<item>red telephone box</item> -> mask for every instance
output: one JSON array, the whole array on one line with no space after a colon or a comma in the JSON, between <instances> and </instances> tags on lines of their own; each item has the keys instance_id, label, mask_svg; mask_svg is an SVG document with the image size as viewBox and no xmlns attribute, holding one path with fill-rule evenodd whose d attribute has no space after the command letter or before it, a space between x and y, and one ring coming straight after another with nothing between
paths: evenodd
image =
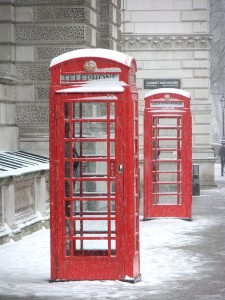
<instances>
[{"instance_id":1,"label":"red telephone box","mask_svg":"<svg viewBox=\"0 0 225 300\"><path fill-rule=\"evenodd\" d=\"M51 237L51 281L62 280L123 280L131 282L140 281L139 228L139 165L138 142L138 95L135 81L136 75L136 63L134 59L122 53L111 50L101 49L82 49L63 54L53 59L50 66L51 76L50 103L50 173Z\"/></svg>"},{"instance_id":2,"label":"red telephone box","mask_svg":"<svg viewBox=\"0 0 225 300\"><path fill-rule=\"evenodd\" d=\"M171 217L186 219L191 219L192 191L192 124L190 108L190 94L183 90L168 88L161 88L146 93L145 98L144 123L144 219Z\"/></svg>"}]
</instances>

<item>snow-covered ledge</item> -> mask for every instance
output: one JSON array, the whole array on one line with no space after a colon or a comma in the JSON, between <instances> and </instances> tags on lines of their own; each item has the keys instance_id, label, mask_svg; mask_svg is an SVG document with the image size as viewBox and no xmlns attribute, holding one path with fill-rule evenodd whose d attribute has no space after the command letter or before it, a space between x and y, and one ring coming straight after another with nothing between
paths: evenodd
<instances>
[{"instance_id":1,"label":"snow-covered ledge","mask_svg":"<svg viewBox=\"0 0 225 300\"><path fill-rule=\"evenodd\" d=\"M49 174L49 165L48 158L20 151L15 152L0 152L0 244L10 241L10 239L16 240L20 239L24 236L42 228L42 226L49 226Z\"/></svg>"}]
</instances>

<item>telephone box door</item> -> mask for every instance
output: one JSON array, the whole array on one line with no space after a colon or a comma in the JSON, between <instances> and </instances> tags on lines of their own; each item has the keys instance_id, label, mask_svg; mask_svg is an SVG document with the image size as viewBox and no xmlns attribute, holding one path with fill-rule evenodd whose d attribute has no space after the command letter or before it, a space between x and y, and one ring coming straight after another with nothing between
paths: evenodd
<instances>
[{"instance_id":1,"label":"telephone box door","mask_svg":"<svg viewBox=\"0 0 225 300\"><path fill-rule=\"evenodd\" d=\"M171 92L170 89L162 89L163 91L154 94L146 98L146 104L144 126L145 135L144 142L144 156L145 160L144 169L144 186L145 190L144 207L144 218L147 219L163 217L173 217L187 219L191 219L192 185L192 145L191 140L192 136L191 127L191 116L189 108L190 98L184 97L181 91Z\"/></svg>"},{"instance_id":2,"label":"telephone box door","mask_svg":"<svg viewBox=\"0 0 225 300\"><path fill-rule=\"evenodd\" d=\"M57 262L53 264L52 279L57 278L70 280L106 279L116 279L124 277L123 252L123 223L122 207L123 191L123 176L122 172L123 166L122 144L123 134L120 123L119 96L77 94L59 94L56 97L55 125L57 129L56 138L56 149L52 149L58 163L56 170L57 186L58 194L55 199L58 207L54 210L56 226L54 230L58 238L52 240L57 250L56 256Z\"/></svg>"}]
</instances>

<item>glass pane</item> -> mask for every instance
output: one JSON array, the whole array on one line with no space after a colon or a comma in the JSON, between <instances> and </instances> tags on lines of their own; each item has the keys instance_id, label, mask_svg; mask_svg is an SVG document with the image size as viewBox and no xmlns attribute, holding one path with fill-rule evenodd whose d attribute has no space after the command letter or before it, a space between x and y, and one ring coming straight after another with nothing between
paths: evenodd
<instances>
[{"instance_id":1,"label":"glass pane","mask_svg":"<svg viewBox=\"0 0 225 300\"><path fill-rule=\"evenodd\" d=\"M82 122L82 124L80 123L74 123L74 131L75 137L106 137L107 133L107 123L105 122ZM80 129L81 127L81 131Z\"/></svg>"},{"instance_id":2,"label":"glass pane","mask_svg":"<svg viewBox=\"0 0 225 300\"><path fill-rule=\"evenodd\" d=\"M107 106L106 108L107 103L87 102L88 103L83 102L81 103L74 103L73 106L73 118L99 118L106 117L107 115ZM115 116L114 109L113 110L114 103L110 103L112 108L110 112L112 118L113 117Z\"/></svg>"},{"instance_id":3,"label":"glass pane","mask_svg":"<svg viewBox=\"0 0 225 300\"><path fill-rule=\"evenodd\" d=\"M162 151L155 148L151 149L153 150L152 153L152 159L154 160L158 159L161 152ZM161 159L161 156L160 157Z\"/></svg>"},{"instance_id":4,"label":"glass pane","mask_svg":"<svg viewBox=\"0 0 225 300\"><path fill-rule=\"evenodd\" d=\"M88 176L92 175L99 176L106 176L107 174L107 162L103 161L99 161L95 162L83 162L82 165L82 172L83 176Z\"/></svg>"},{"instance_id":5,"label":"glass pane","mask_svg":"<svg viewBox=\"0 0 225 300\"><path fill-rule=\"evenodd\" d=\"M103 205L103 203L101 203L98 201L87 201L86 204L87 211L91 212L92 211L98 212L100 211L100 204ZM103 206L101 208L102 209L106 211L106 207L105 206L105 210ZM103 212L102 212L103 214L105 213Z\"/></svg>"},{"instance_id":6,"label":"glass pane","mask_svg":"<svg viewBox=\"0 0 225 300\"><path fill-rule=\"evenodd\" d=\"M105 122L84 122L80 123L74 122L73 125L73 137L93 137L106 138L107 136L107 123ZM115 124L114 122L110 122L110 137L113 138L114 138L115 134Z\"/></svg>"},{"instance_id":7,"label":"glass pane","mask_svg":"<svg viewBox=\"0 0 225 300\"><path fill-rule=\"evenodd\" d=\"M82 246L81 248L81 243L76 243L76 250L108 250L108 240L83 240L82 242ZM84 251L84 255L91 255L91 253L93 252L89 252L85 253ZM107 252L105 252L105 255L107 255ZM92 255L94 255L94 251L93 253Z\"/></svg>"},{"instance_id":8,"label":"glass pane","mask_svg":"<svg viewBox=\"0 0 225 300\"><path fill-rule=\"evenodd\" d=\"M162 149L160 151L160 159L168 159L173 160L178 159L177 151L176 150L172 151L166 151Z\"/></svg>"},{"instance_id":9,"label":"glass pane","mask_svg":"<svg viewBox=\"0 0 225 300\"><path fill-rule=\"evenodd\" d=\"M81 220L83 221L77 220L74 221L75 232L75 236L80 236L82 233L82 237L85 237L90 235L91 233L92 237L107 237L108 233L108 221L106 220Z\"/></svg>"},{"instance_id":10,"label":"glass pane","mask_svg":"<svg viewBox=\"0 0 225 300\"><path fill-rule=\"evenodd\" d=\"M115 118L115 103L114 102L110 102L110 117L111 119Z\"/></svg>"},{"instance_id":11,"label":"glass pane","mask_svg":"<svg viewBox=\"0 0 225 300\"><path fill-rule=\"evenodd\" d=\"M107 182L103 181L104 182L100 181L85 181L84 184L84 192L88 192L93 193L97 192L98 193L107 193Z\"/></svg>"},{"instance_id":12,"label":"glass pane","mask_svg":"<svg viewBox=\"0 0 225 300\"><path fill-rule=\"evenodd\" d=\"M111 202L111 212L114 213L115 213L116 207L116 203L113 199Z\"/></svg>"},{"instance_id":13,"label":"glass pane","mask_svg":"<svg viewBox=\"0 0 225 300\"><path fill-rule=\"evenodd\" d=\"M110 138L115 138L115 123L114 122L110 122Z\"/></svg>"},{"instance_id":14,"label":"glass pane","mask_svg":"<svg viewBox=\"0 0 225 300\"><path fill-rule=\"evenodd\" d=\"M67 161L65 163L65 177L68 178L70 177L70 163L71 162Z\"/></svg>"},{"instance_id":15,"label":"glass pane","mask_svg":"<svg viewBox=\"0 0 225 300\"><path fill-rule=\"evenodd\" d=\"M158 136L161 137L171 137L176 138L177 136L177 129L159 129L158 132Z\"/></svg>"},{"instance_id":16,"label":"glass pane","mask_svg":"<svg viewBox=\"0 0 225 300\"><path fill-rule=\"evenodd\" d=\"M70 156L70 143L69 142L65 142L65 158L69 158Z\"/></svg>"},{"instance_id":17,"label":"glass pane","mask_svg":"<svg viewBox=\"0 0 225 300\"><path fill-rule=\"evenodd\" d=\"M108 201L106 200L96 200L93 198L94 199L79 201L81 200L75 200L73 206L73 215L76 216L80 216L85 215L85 217L88 217L89 214L92 218L93 216L92 211L97 211L99 212L98 216L104 216L108 215ZM115 212L115 201L111 201L111 212Z\"/></svg>"},{"instance_id":18,"label":"glass pane","mask_svg":"<svg viewBox=\"0 0 225 300\"><path fill-rule=\"evenodd\" d=\"M69 117L69 103L67 102L65 103L64 104L64 115L65 119L68 119Z\"/></svg>"},{"instance_id":19,"label":"glass pane","mask_svg":"<svg viewBox=\"0 0 225 300\"><path fill-rule=\"evenodd\" d=\"M80 123L74 122L73 125L73 137L84 137L82 130L82 124Z\"/></svg>"},{"instance_id":20,"label":"glass pane","mask_svg":"<svg viewBox=\"0 0 225 300\"><path fill-rule=\"evenodd\" d=\"M65 203L65 215L66 217L70 217L70 201L67 200Z\"/></svg>"},{"instance_id":21,"label":"glass pane","mask_svg":"<svg viewBox=\"0 0 225 300\"><path fill-rule=\"evenodd\" d=\"M115 142L110 142L110 156L115 156Z\"/></svg>"},{"instance_id":22,"label":"glass pane","mask_svg":"<svg viewBox=\"0 0 225 300\"><path fill-rule=\"evenodd\" d=\"M168 181L177 182L178 178L179 177L177 173L159 173L158 176L158 180L161 181ZM180 181L181 179L181 175L183 174L180 174Z\"/></svg>"},{"instance_id":23,"label":"glass pane","mask_svg":"<svg viewBox=\"0 0 225 300\"><path fill-rule=\"evenodd\" d=\"M177 191L177 185L175 184L168 184L162 183L164 184L159 184L159 193L176 193Z\"/></svg>"},{"instance_id":24,"label":"glass pane","mask_svg":"<svg viewBox=\"0 0 225 300\"><path fill-rule=\"evenodd\" d=\"M177 118L158 118L158 125L161 126L177 126Z\"/></svg>"},{"instance_id":25,"label":"glass pane","mask_svg":"<svg viewBox=\"0 0 225 300\"><path fill-rule=\"evenodd\" d=\"M178 205L182 205L182 195L178 195Z\"/></svg>"},{"instance_id":26,"label":"glass pane","mask_svg":"<svg viewBox=\"0 0 225 300\"><path fill-rule=\"evenodd\" d=\"M159 147L161 152L161 148L170 148L177 149L178 143L179 143L180 148L182 145L182 141L180 140L175 140L177 139L171 140L167 140L161 139L163 140L159 140Z\"/></svg>"},{"instance_id":27,"label":"glass pane","mask_svg":"<svg viewBox=\"0 0 225 300\"><path fill-rule=\"evenodd\" d=\"M114 238L115 237L116 225L116 221L115 220L111 220L111 234Z\"/></svg>"},{"instance_id":28,"label":"glass pane","mask_svg":"<svg viewBox=\"0 0 225 300\"><path fill-rule=\"evenodd\" d=\"M172 171L174 172L178 170L178 164L175 162L161 162L161 161L158 163L159 167L159 171ZM180 171L182 170L181 165L180 163L179 165Z\"/></svg>"},{"instance_id":29,"label":"glass pane","mask_svg":"<svg viewBox=\"0 0 225 300\"><path fill-rule=\"evenodd\" d=\"M115 192L115 181L111 181L110 184L110 194L114 194Z\"/></svg>"},{"instance_id":30,"label":"glass pane","mask_svg":"<svg viewBox=\"0 0 225 300\"><path fill-rule=\"evenodd\" d=\"M74 191L75 195L79 195L82 193L83 196L95 196L99 195L105 196L107 193L107 182L103 181L80 181L82 182L76 181L75 189Z\"/></svg>"},{"instance_id":31,"label":"glass pane","mask_svg":"<svg viewBox=\"0 0 225 300\"><path fill-rule=\"evenodd\" d=\"M114 252L111 254L116 255L116 251L115 253L116 249L116 240L111 240L111 250Z\"/></svg>"},{"instance_id":32,"label":"glass pane","mask_svg":"<svg viewBox=\"0 0 225 300\"><path fill-rule=\"evenodd\" d=\"M70 220L66 220L66 236L70 236Z\"/></svg>"},{"instance_id":33,"label":"glass pane","mask_svg":"<svg viewBox=\"0 0 225 300\"><path fill-rule=\"evenodd\" d=\"M69 138L69 123L67 122L65 122L65 138Z\"/></svg>"},{"instance_id":34,"label":"glass pane","mask_svg":"<svg viewBox=\"0 0 225 300\"><path fill-rule=\"evenodd\" d=\"M70 183L71 182L67 181L65 183L65 197L70 197Z\"/></svg>"},{"instance_id":35,"label":"glass pane","mask_svg":"<svg viewBox=\"0 0 225 300\"><path fill-rule=\"evenodd\" d=\"M70 247L71 249L71 244L70 240L66 240L66 256L70 256L71 254L71 250Z\"/></svg>"},{"instance_id":36,"label":"glass pane","mask_svg":"<svg viewBox=\"0 0 225 300\"><path fill-rule=\"evenodd\" d=\"M87 142L77 143L73 143L76 145L77 153L79 157L85 157L92 156L90 157L97 156L95 157L102 156L107 156L107 142L98 142L92 141L94 142ZM81 154L82 152L82 156Z\"/></svg>"},{"instance_id":37,"label":"glass pane","mask_svg":"<svg viewBox=\"0 0 225 300\"><path fill-rule=\"evenodd\" d=\"M177 205L177 196L169 195L164 196L162 195L157 196L159 197L158 204L161 205Z\"/></svg>"}]
</instances>

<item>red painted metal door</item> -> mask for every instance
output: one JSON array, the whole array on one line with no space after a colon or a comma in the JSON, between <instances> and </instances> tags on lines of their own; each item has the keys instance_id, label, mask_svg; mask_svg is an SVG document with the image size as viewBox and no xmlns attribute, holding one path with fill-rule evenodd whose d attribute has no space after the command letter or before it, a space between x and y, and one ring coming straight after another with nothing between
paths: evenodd
<instances>
[{"instance_id":1,"label":"red painted metal door","mask_svg":"<svg viewBox=\"0 0 225 300\"><path fill-rule=\"evenodd\" d=\"M190 115L181 111L176 113L156 113L146 112L145 119L145 131L149 135L145 134L145 200L144 219L163 217L168 217L191 218L191 173L190 169L191 163L191 141ZM190 176L190 182L187 181Z\"/></svg>"},{"instance_id":2,"label":"red painted metal door","mask_svg":"<svg viewBox=\"0 0 225 300\"><path fill-rule=\"evenodd\" d=\"M122 146L123 134L120 122L121 111L118 104L120 95L112 96L101 94L97 95L71 94L58 94L56 98L57 108L56 116L57 120L57 150L58 164L57 175L60 183L57 187L58 191L57 218L58 237L57 242L58 252L57 273L56 278L61 280L116 279L124 277L123 246L123 223L122 205L123 193L123 165Z\"/></svg>"}]
</instances>

